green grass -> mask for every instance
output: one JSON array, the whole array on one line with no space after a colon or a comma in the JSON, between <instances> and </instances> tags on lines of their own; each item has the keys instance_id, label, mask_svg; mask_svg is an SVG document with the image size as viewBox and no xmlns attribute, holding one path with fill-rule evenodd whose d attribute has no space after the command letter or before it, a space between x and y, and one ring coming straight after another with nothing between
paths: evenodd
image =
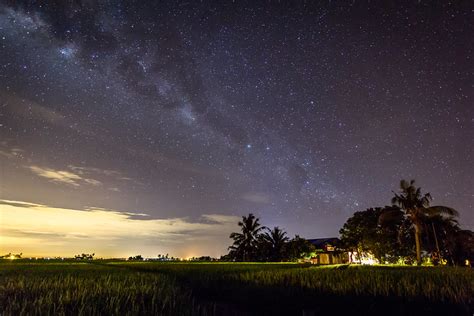
<instances>
[{"instance_id":1,"label":"green grass","mask_svg":"<svg viewBox=\"0 0 474 316\"><path fill-rule=\"evenodd\" d=\"M324 313L374 314L383 315L418 314L471 315L474 310L474 271L466 268L392 267L345 266L319 267L294 264L183 263L155 263L101 262L87 263L65 262L42 263L19 260L11 262L6 261L0 262L0 315L41 315L45 314L64 315L76 314L85 315L113 314L128 315L146 314L151 315L206 315L273 314L310 315Z\"/></svg>"}]
</instances>

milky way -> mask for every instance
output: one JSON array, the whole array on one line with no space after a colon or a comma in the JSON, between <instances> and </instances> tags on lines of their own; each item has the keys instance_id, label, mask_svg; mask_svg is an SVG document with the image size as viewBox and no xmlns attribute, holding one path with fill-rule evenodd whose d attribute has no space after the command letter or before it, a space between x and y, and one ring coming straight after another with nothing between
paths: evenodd
<instances>
[{"instance_id":1,"label":"milky way","mask_svg":"<svg viewBox=\"0 0 474 316\"><path fill-rule=\"evenodd\" d=\"M404 6L373 3L331 1L291 6L271 2L257 7L253 2L212 5L208 3L152 4L110 2L99 4L34 5L5 2L0 6L1 198L78 209L93 207L147 214L155 219L182 218L199 222L202 214L243 215L253 211L266 225L280 225L289 231L309 238L335 236L347 217L355 211L388 204L401 178L413 179L434 197L434 202L459 209L461 226L473 229L474 182L473 155L474 123L473 98L473 8L470 2L433 4L423 1Z\"/></svg>"}]
</instances>

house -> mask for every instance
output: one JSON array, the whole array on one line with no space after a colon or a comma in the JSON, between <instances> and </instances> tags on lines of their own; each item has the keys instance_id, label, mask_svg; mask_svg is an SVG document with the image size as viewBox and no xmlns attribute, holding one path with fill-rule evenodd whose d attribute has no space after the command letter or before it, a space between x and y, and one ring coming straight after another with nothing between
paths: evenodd
<instances>
[{"instance_id":1,"label":"house","mask_svg":"<svg viewBox=\"0 0 474 316\"><path fill-rule=\"evenodd\" d=\"M338 238L320 238L318 239L307 239L316 249L311 255L309 261L314 264L341 264L349 262L349 256L347 252L339 248L341 243Z\"/></svg>"}]
</instances>

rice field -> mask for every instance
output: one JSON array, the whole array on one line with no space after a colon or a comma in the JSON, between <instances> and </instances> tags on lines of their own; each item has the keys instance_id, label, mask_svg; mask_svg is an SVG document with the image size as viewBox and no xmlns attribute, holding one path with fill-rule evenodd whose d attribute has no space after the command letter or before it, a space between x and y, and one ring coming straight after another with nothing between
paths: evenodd
<instances>
[{"instance_id":1,"label":"rice field","mask_svg":"<svg viewBox=\"0 0 474 316\"><path fill-rule=\"evenodd\" d=\"M472 315L474 311L474 272L470 268L432 267L369 266L313 266L294 264L197 263L107 262L39 262L23 260L9 261L0 261L0 315L196 315L311 315L348 313L352 315L399 315L404 314L429 315Z\"/></svg>"}]
</instances>

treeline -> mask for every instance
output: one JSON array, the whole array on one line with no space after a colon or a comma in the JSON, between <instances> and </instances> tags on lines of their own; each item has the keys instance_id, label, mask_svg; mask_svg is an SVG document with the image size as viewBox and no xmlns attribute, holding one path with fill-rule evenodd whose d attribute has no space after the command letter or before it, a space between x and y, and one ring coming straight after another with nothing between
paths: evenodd
<instances>
[{"instance_id":1,"label":"treeline","mask_svg":"<svg viewBox=\"0 0 474 316\"><path fill-rule=\"evenodd\" d=\"M401 180L399 192L394 194L390 206L370 208L364 211L357 212L349 218L340 231L341 242L340 249L346 251L352 256L351 261L359 261L365 256L373 257L380 263L401 263L410 264L416 262L419 266L424 261L429 261L433 264L470 265L474 262L474 233L469 230L462 230L457 222L458 212L452 208L445 206L431 206L432 196L428 193L423 194L420 188L415 186L415 181ZM229 253L221 259L237 261L293 261L309 255L315 251L314 246L306 240L297 236L290 240L284 231L277 227L270 229L261 225L258 218L250 214L239 222L240 232L234 232L230 236L233 240L233 244L229 249Z\"/></svg>"},{"instance_id":2,"label":"treeline","mask_svg":"<svg viewBox=\"0 0 474 316\"><path fill-rule=\"evenodd\" d=\"M297 235L290 240L287 233L278 227L271 229L260 224L260 220L250 213L248 216L243 216L241 221L239 221L240 232L233 232L230 236L233 240L233 244L229 248L229 253L220 259L226 261L294 261L311 252L314 251L314 246L306 240Z\"/></svg>"},{"instance_id":3,"label":"treeline","mask_svg":"<svg viewBox=\"0 0 474 316\"><path fill-rule=\"evenodd\" d=\"M95 253L90 253L92 254L87 253L83 253L81 254L75 255L74 259L75 258L77 260L93 260L95 255Z\"/></svg>"},{"instance_id":4,"label":"treeline","mask_svg":"<svg viewBox=\"0 0 474 316\"><path fill-rule=\"evenodd\" d=\"M415 186L415 181L401 180L400 189L391 200L393 206L378 207L355 213L344 225L340 232L342 244L345 249L356 254L355 260L359 260L363 254L369 254L376 258L379 263L409 263L416 262L420 264L424 261L429 261L436 265L440 263L452 265L470 265L474 259L474 235L472 231L461 229L457 220L458 212L450 207L442 206L431 206L432 197L429 193L423 194L420 188Z\"/></svg>"},{"instance_id":5,"label":"treeline","mask_svg":"<svg viewBox=\"0 0 474 316\"><path fill-rule=\"evenodd\" d=\"M23 253L14 254L10 253L0 256L0 259L21 259L23 254Z\"/></svg>"},{"instance_id":6,"label":"treeline","mask_svg":"<svg viewBox=\"0 0 474 316\"><path fill-rule=\"evenodd\" d=\"M362 260L363 254L370 254L380 263L403 263L410 264L416 261L416 250L413 224L405 217L393 218L388 221L384 218L385 212L392 211L393 207L384 207L370 208L364 211L356 212L344 225L340 232L343 247L354 254L354 261ZM468 260L472 263L474 259L474 235L472 231L460 229L458 222L453 217L438 216L424 217L421 223L422 231L420 239L422 260L428 260L435 265L442 263L453 265L462 265L469 264Z\"/></svg>"}]
</instances>

